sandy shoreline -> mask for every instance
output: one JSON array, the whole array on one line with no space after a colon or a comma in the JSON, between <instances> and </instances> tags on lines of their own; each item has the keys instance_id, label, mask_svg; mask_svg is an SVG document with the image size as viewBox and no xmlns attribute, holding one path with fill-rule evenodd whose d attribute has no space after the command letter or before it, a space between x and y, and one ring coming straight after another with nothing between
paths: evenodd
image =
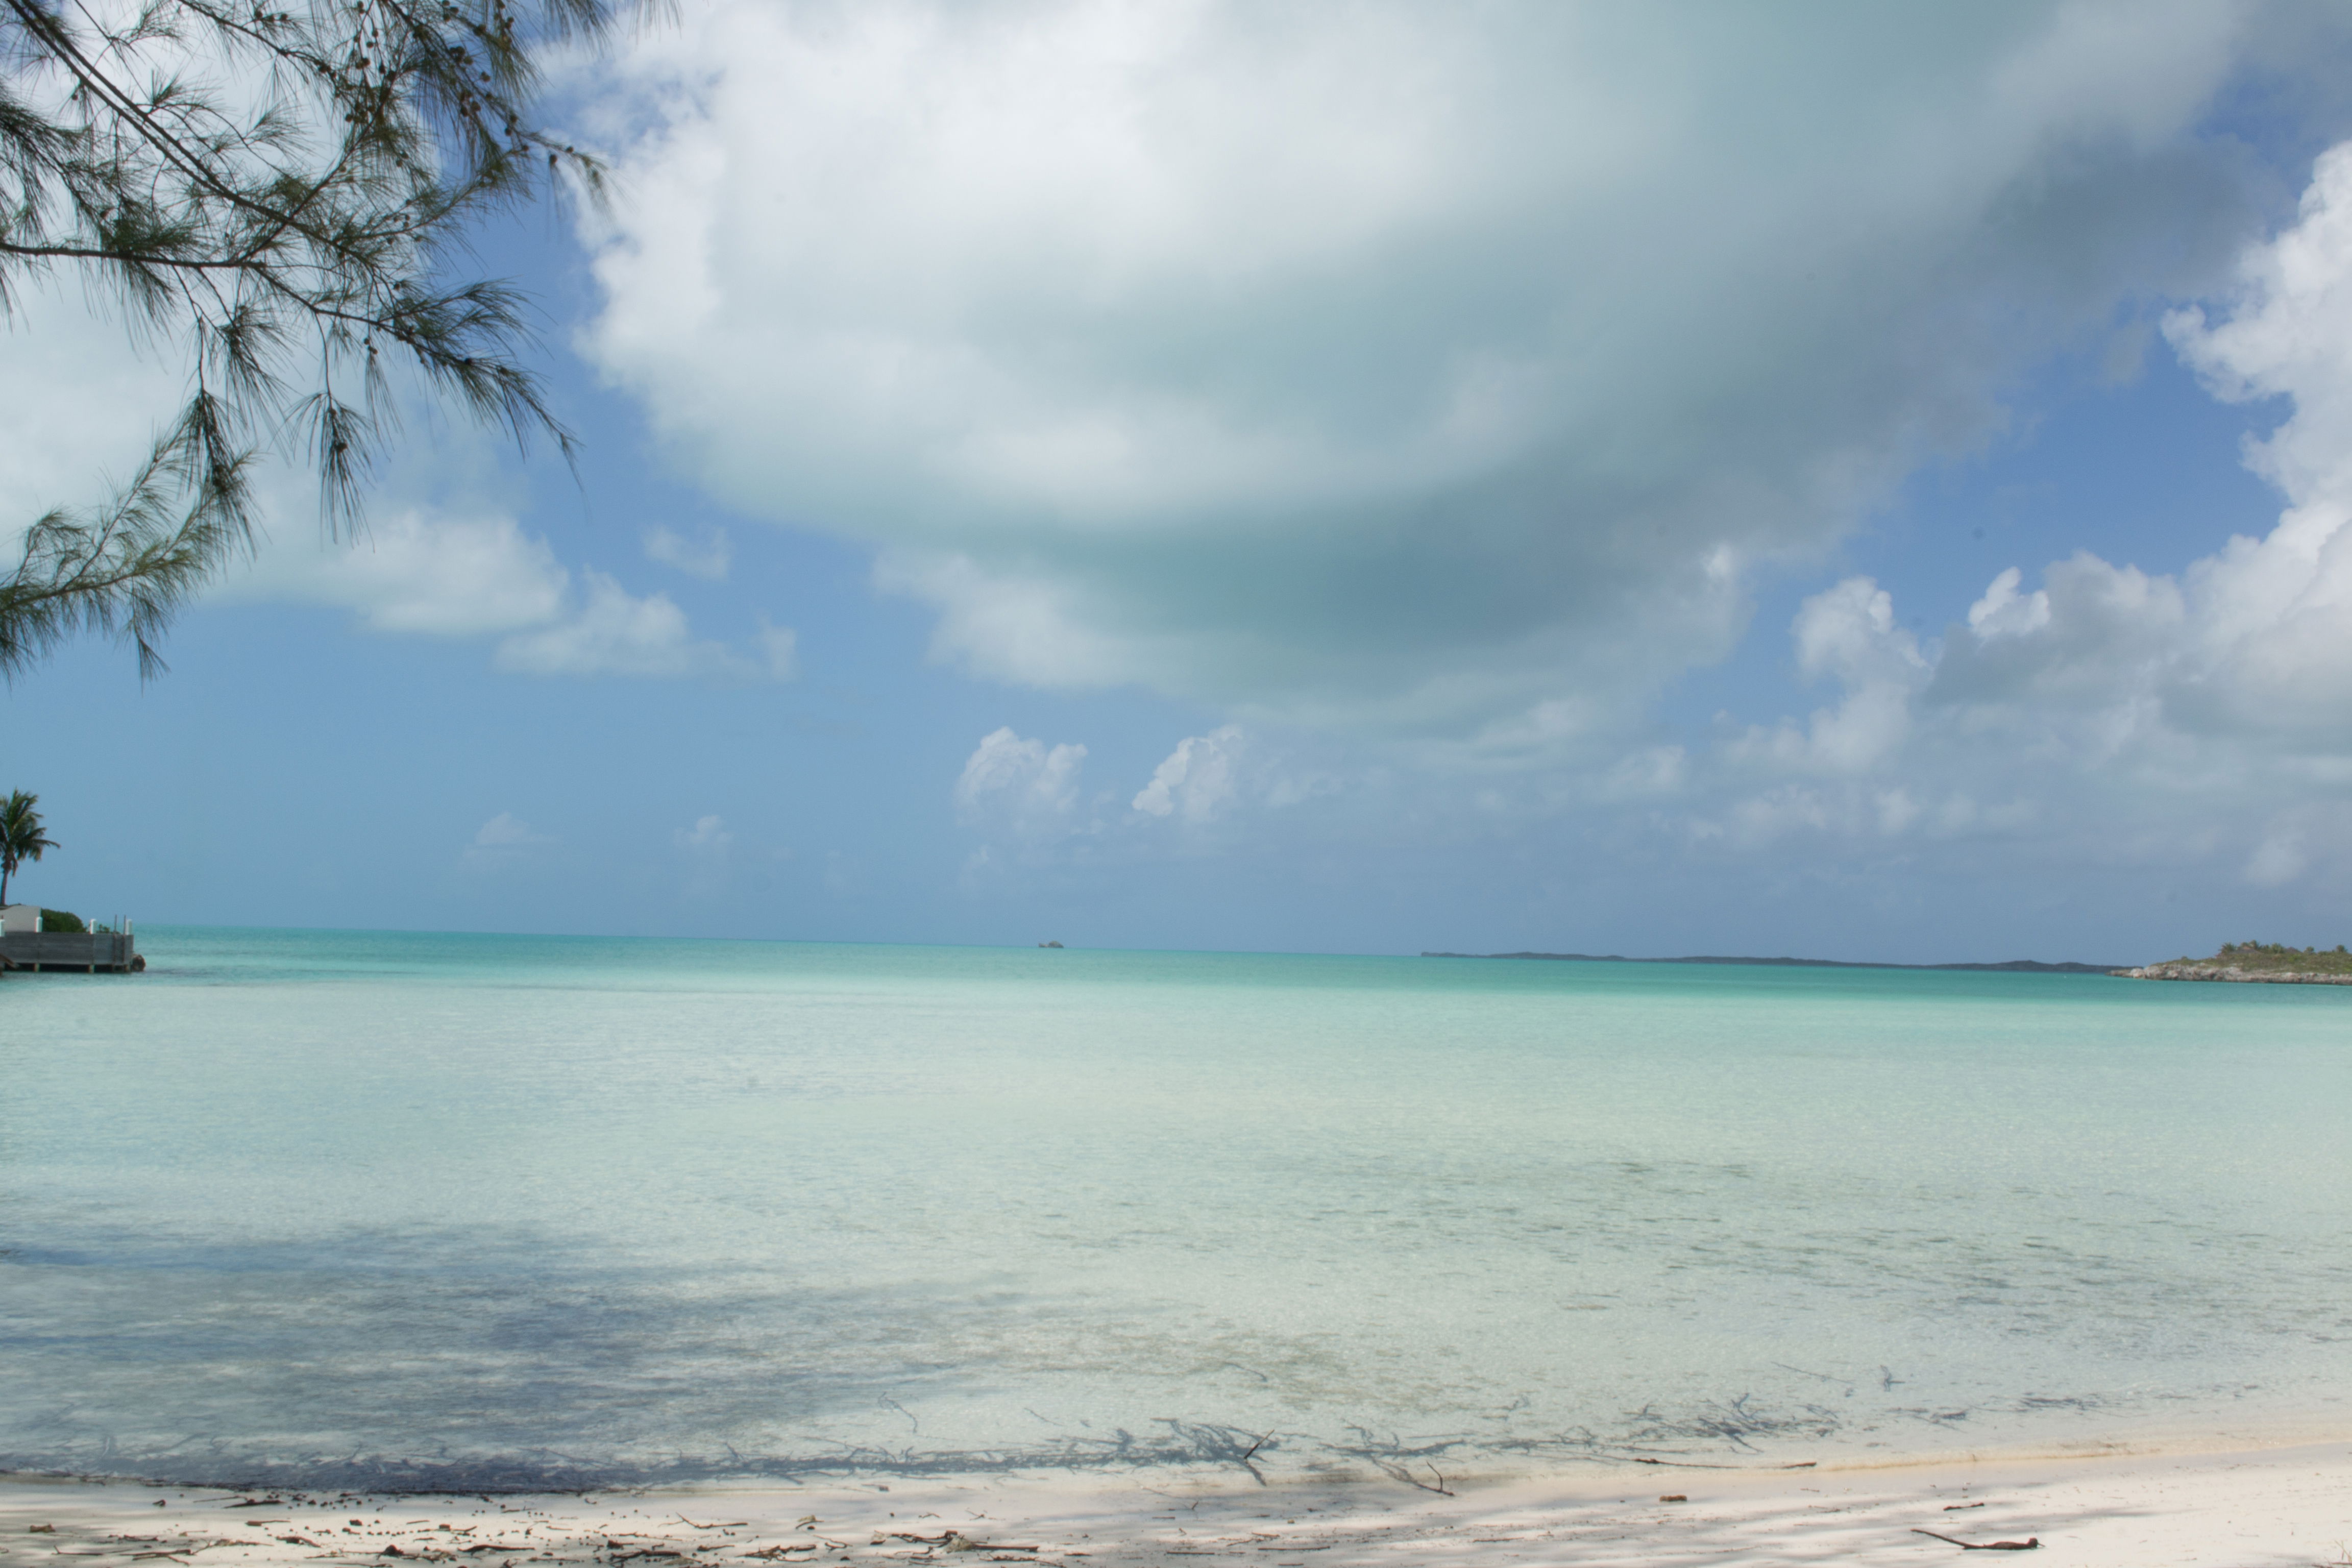
<instances>
[{"instance_id":1,"label":"sandy shoreline","mask_svg":"<svg viewBox=\"0 0 2352 1568\"><path fill-rule=\"evenodd\" d=\"M1103 1568L1166 1563L1171 1568L1337 1568L1355 1564L1937 1563L1967 1554L1921 1530L1974 1543L2038 1541L2033 1563L2149 1568L2154 1564L2352 1565L2352 1439L2242 1452L1936 1459L1906 1465L1731 1471L1621 1468L1438 1493L1389 1484L1237 1486L1230 1473L1113 1484L1000 1477L963 1481L725 1485L574 1496L432 1497L241 1492L14 1476L0 1478L0 1555L23 1568L61 1557L210 1568L404 1562L598 1564L675 1568L803 1563L1015 1562Z\"/></svg>"}]
</instances>

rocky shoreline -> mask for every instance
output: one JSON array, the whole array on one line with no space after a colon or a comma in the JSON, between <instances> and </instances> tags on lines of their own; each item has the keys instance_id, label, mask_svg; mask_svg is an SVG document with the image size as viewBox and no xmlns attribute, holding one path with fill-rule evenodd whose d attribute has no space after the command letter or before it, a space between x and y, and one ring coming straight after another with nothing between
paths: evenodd
<instances>
[{"instance_id":1,"label":"rocky shoreline","mask_svg":"<svg viewBox=\"0 0 2352 1568\"><path fill-rule=\"evenodd\" d=\"M2352 974L2277 970L2250 970L2235 964L2206 961L2179 961L2110 971L2116 977L2166 981L2197 981L2251 984L2352 984Z\"/></svg>"}]
</instances>

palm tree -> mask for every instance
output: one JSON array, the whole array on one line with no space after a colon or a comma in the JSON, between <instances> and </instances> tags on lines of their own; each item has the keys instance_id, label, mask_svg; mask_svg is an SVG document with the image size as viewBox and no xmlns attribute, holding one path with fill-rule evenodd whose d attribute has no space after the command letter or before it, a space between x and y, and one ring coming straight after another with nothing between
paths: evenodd
<instances>
[{"instance_id":1,"label":"palm tree","mask_svg":"<svg viewBox=\"0 0 2352 1568\"><path fill-rule=\"evenodd\" d=\"M17 789L0 804L0 905L5 905L7 881L24 860L39 861L47 849L58 846L46 835L39 813L36 809L38 796Z\"/></svg>"}]
</instances>

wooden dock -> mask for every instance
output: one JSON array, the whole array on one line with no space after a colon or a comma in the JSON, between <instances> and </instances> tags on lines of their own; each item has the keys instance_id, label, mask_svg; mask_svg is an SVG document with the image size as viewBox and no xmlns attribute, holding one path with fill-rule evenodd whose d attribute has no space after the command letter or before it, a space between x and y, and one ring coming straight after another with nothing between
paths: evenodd
<instances>
[{"instance_id":1,"label":"wooden dock","mask_svg":"<svg viewBox=\"0 0 2352 1568\"><path fill-rule=\"evenodd\" d=\"M136 954L133 936L125 933L60 932L22 932L0 936L0 967L16 971L128 973L144 969L144 963Z\"/></svg>"}]
</instances>

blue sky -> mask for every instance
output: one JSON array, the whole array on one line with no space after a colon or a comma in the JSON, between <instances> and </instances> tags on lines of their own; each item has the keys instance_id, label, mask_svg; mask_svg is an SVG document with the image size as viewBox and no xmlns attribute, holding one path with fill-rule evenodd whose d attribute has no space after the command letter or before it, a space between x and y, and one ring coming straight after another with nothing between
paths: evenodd
<instances>
[{"instance_id":1,"label":"blue sky","mask_svg":"<svg viewBox=\"0 0 2352 1568\"><path fill-rule=\"evenodd\" d=\"M61 848L24 879L27 898L148 921L1318 951L1772 952L1852 958L2146 960L2243 938L2343 942L2352 843L2352 169L2344 26L2328 8L2143 3L1809 9L869 4L707 0L612 57L567 68L561 110L619 169L609 212L535 215L481 241L484 263L530 286L549 313L542 372L585 447L578 480L419 408L360 546L322 548L299 479L279 486L267 549L179 623L155 683L107 644L79 645L10 689L0 784L38 791ZM181 375L59 294L30 300L8 334L0 473L26 510L81 499L141 441Z\"/></svg>"}]
</instances>

